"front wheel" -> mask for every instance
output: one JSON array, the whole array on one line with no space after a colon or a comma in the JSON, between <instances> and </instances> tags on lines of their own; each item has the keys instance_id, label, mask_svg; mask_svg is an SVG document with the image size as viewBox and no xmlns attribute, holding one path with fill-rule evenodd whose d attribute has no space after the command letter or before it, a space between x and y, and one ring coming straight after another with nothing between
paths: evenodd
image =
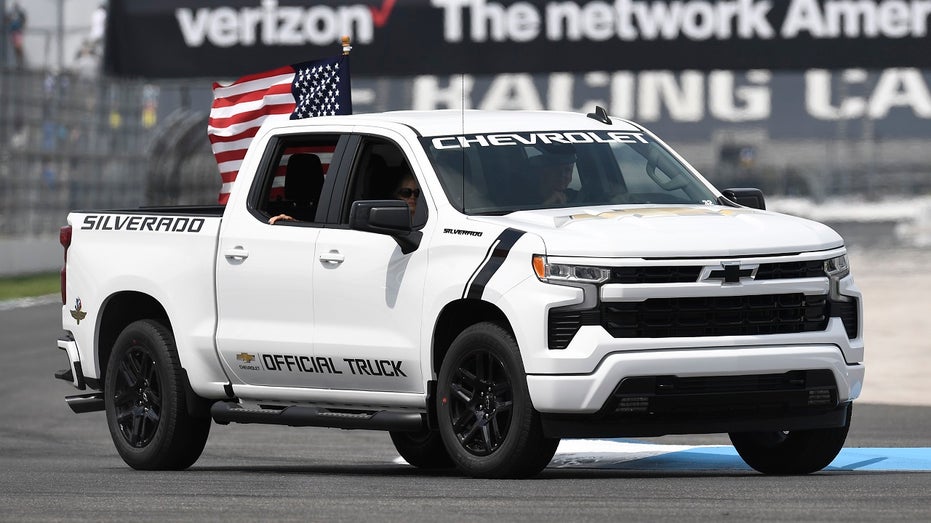
<instances>
[{"instance_id":1,"label":"front wheel","mask_svg":"<svg viewBox=\"0 0 931 523\"><path fill-rule=\"evenodd\" d=\"M762 473L777 475L796 475L809 474L820 470L828 466L842 449L849 430L853 406L849 404L846 423L843 427L809 430L729 433L730 440L741 457L749 466Z\"/></svg>"},{"instance_id":2,"label":"front wheel","mask_svg":"<svg viewBox=\"0 0 931 523\"><path fill-rule=\"evenodd\" d=\"M470 476L491 478L528 477L539 472L551 461L560 439L544 438L538 412L533 409L518 348L512 334L496 324L480 323L467 328L454 341L441 366L437 391L437 410L440 433L449 455L459 469Z\"/></svg>"},{"instance_id":3,"label":"front wheel","mask_svg":"<svg viewBox=\"0 0 931 523\"><path fill-rule=\"evenodd\" d=\"M187 468L198 459L206 443L211 421L209 417L195 417L188 414L182 372L172 333L161 323L151 320L139 320L127 326L116 340L108 363L104 389L106 414L109 429L116 448L124 461L134 469L159 470L179 470Z\"/></svg>"}]
</instances>

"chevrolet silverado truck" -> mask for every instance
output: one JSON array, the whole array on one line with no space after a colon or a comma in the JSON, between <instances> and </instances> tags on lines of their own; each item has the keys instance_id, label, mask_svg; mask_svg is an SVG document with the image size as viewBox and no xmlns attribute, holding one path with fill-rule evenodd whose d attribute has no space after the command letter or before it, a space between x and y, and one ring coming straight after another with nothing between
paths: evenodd
<instances>
[{"instance_id":1,"label":"chevrolet silverado truck","mask_svg":"<svg viewBox=\"0 0 931 523\"><path fill-rule=\"evenodd\" d=\"M248 147L226 205L71 212L62 231L62 335L58 342L70 365L55 375L86 392L65 398L75 412L104 411L115 447L126 463L135 469L185 469L199 458L213 422L387 430L400 455L417 468L455 467L473 477L527 477L538 473L551 461L560 438L647 437L670 434L727 433L742 458L756 470L771 474L807 474L828 466L844 444L863 379L862 297L851 277L843 238L822 224L765 210L763 194L752 188L717 190L659 138L638 124L599 111L594 113L449 111L387 113L266 121Z\"/></svg>"}]
</instances>

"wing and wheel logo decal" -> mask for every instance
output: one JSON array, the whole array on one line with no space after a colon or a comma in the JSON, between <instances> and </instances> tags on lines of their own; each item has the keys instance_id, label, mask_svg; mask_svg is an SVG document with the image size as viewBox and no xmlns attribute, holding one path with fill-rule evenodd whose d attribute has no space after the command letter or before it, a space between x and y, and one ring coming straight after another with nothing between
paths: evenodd
<instances>
[{"instance_id":1,"label":"wing and wheel logo decal","mask_svg":"<svg viewBox=\"0 0 931 523\"><path fill-rule=\"evenodd\" d=\"M79 325L81 321L87 316L87 312L82 310L82 302L80 298L76 298L75 303L75 308L70 311L71 317L75 319L77 324Z\"/></svg>"}]
</instances>

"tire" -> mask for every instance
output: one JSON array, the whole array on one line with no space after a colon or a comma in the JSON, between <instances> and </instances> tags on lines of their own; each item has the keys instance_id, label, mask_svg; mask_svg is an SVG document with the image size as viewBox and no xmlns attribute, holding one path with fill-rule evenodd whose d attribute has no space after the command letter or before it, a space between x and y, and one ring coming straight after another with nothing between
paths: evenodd
<instances>
[{"instance_id":1,"label":"tire","mask_svg":"<svg viewBox=\"0 0 931 523\"><path fill-rule=\"evenodd\" d=\"M104 389L106 417L111 436L119 454L131 468L143 470L180 470L188 468L198 459L206 443L211 421L210 417L192 417L187 410L184 380L172 333L161 323L151 320L139 320L127 326L116 340L108 363Z\"/></svg>"},{"instance_id":2,"label":"tire","mask_svg":"<svg viewBox=\"0 0 931 523\"><path fill-rule=\"evenodd\" d=\"M479 323L464 330L453 342L441 366L437 391L437 410L440 433L449 455L459 470L470 476L485 478L523 478L535 475L547 465L554 455L559 439L544 438L539 413L533 409L517 344L510 333L494 323Z\"/></svg>"},{"instance_id":3,"label":"tire","mask_svg":"<svg viewBox=\"0 0 931 523\"><path fill-rule=\"evenodd\" d=\"M397 451L409 464L415 467L425 469L447 469L455 466L449 455L438 431L425 430L421 432L390 432L391 439Z\"/></svg>"},{"instance_id":4,"label":"tire","mask_svg":"<svg viewBox=\"0 0 931 523\"><path fill-rule=\"evenodd\" d=\"M730 440L743 460L750 466L761 473L775 475L798 475L809 474L823 469L831 463L843 447L850 425L852 410L852 403L848 408L846 424L842 427L822 429L791 431L759 432L729 433Z\"/></svg>"}]
</instances>

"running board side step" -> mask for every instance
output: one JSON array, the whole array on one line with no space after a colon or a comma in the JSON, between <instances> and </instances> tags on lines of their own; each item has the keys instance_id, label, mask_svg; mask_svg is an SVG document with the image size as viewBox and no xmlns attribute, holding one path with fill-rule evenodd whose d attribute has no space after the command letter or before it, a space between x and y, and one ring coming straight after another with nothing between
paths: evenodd
<instances>
[{"instance_id":1,"label":"running board side step","mask_svg":"<svg viewBox=\"0 0 931 523\"><path fill-rule=\"evenodd\" d=\"M65 400L68 406L76 413L83 413L101 411L105 410L105 406L103 393L99 392L95 393L85 394L80 395L66 396Z\"/></svg>"},{"instance_id":2,"label":"running board side step","mask_svg":"<svg viewBox=\"0 0 931 523\"><path fill-rule=\"evenodd\" d=\"M426 428L424 414L386 411L345 412L313 407L291 406L281 409L244 408L237 403L220 401L213 404L211 408L211 416L218 424L247 423L283 425L297 427L321 427L409 432L417 432Z\"/></svg>"}]
</instances>

